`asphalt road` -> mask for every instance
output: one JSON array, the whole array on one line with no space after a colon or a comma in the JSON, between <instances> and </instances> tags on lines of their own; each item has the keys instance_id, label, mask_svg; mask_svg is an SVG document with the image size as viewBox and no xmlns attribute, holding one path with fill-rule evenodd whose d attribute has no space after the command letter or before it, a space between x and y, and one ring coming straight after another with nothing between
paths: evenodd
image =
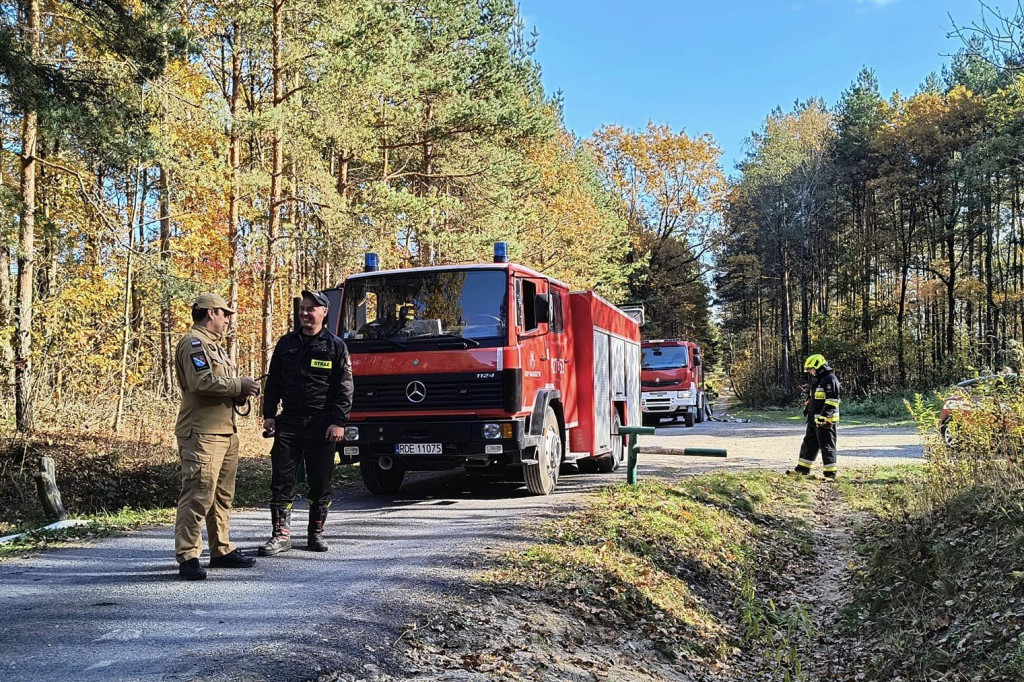
<instances>
[{"instance_id":1,"label":"asphalt road","mask_svg":"<svg viewBox=\"0 0 1024 682\"><path fill-rule=\"evenodd\" d=\"M583 500L588 492L625 474L564 475L552 497L532 497L519 482L476 482L459 473L412 475L398 497L371 497L359 483L337 491L326 531L332 550L324 554L297 549L274 558L260 558L253 569L212 569L206 582L179 582L173 560L173 528L159 527L75 547L48 551L31 558L0 563L0 680L305 680L336 669L371 678L376 670L394 670L393 644L413 617L441 601L474 571L474 559L488 550L505 549L530 537L529 528ZM795 460L803 425L795 422L741 424L711 422L693 428L669 424L641 440L643 447L726 447L729 459L694 459L662 454L642 454L640 476L681 476L716 469L760 467L787 468ZM905 462L920 458L922 449L914 432L908 428L842 427L839 436L840 465ZM247 510L233 515L233 539L244 549L253 550L270 532L267 510ZM305 513L298 511L298 538L304 537Z\"/></svg>"}]
</instances>

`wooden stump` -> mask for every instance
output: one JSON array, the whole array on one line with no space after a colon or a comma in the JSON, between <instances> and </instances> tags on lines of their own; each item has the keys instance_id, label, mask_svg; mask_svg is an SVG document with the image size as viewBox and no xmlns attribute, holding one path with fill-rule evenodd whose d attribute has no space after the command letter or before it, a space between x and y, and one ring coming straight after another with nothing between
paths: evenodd
<instances>
[{"instance_id":1,"label":"wooden stump","mask_svg":"<svg viewBox=\"0 0 1024 682\"><path fill-rule=\"evenodd\" d=\"M49 457L38 457L38 471L35 475L40 502L47 516L54 519L63 520L67 519L67 514L62 504L61 495L56 483L54 458Z\"/></svg>"}]
</instances>

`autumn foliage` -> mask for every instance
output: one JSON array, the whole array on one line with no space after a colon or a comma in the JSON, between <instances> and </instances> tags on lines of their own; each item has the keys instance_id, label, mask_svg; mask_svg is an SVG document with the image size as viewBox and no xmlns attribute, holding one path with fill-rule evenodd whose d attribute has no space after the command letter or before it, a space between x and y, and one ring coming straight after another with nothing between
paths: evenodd
<instances>
[{"instance_id":1,"label":"autumn foliage","mask_svg":"<svg viewBox=\"0 0 1024 682\"><path fill-rule=\"evenodd\" d=\"M581 289L594 289L615 302L642 302L679 313L663 329L710 332L704 258L710 218L719 207L721 176L714 140L654 126L637 133L610 126L588 141L578 138L561 123L561 103L543 93L534 44L512 0L384 2L376 0L181 2L166 0L100 3L23 0L0 3L5 37L0 56L0 383L20 431L31 431L36 416L52 425L67 401L87 401L108 413L111 427L175 395L170 348L189 323L188 304L203 289L221 292L239 311L229 342L244 374L262 374L272 344L290 323L291 297L303 287L334 287L359 265L364 251L377 251L385 268L486 261L494 240L508 241L513 258ZM686 307L674 306L668 299L681 292L690 298ZM621 168L638 169L644 176L623 181ZM680 266L673 274L657 270L668 259Z\"/></svg>"}]
</instances>

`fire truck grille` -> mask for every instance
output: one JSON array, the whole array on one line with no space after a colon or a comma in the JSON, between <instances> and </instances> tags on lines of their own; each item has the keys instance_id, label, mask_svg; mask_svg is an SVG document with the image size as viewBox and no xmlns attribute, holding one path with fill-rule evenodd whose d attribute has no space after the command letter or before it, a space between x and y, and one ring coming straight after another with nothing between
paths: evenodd
<instances>
[{"instance_id":1,"label":"fire truck grille","mask_svg":"<svg viewBox=\"0 0 1024 682\"><path fill-rule=\"evenodd\" d=\"M680 380L663 380L659 382L653 381L643 381L641 386L649 388L669 387L678 385L682 383Z\"/></svg>"},{"instance_id":2,"label":"fire truck grille","mask_svg":"<svg viewBox=\"0 0 1024 682\"><path fill-rule=\"evenodd\" d=\"M365 411L463 409L503 409L505 390L501 372L482 373L388 376L356 376L354 380L355 387L353 411Z\"/></svg>"}]
</instances>

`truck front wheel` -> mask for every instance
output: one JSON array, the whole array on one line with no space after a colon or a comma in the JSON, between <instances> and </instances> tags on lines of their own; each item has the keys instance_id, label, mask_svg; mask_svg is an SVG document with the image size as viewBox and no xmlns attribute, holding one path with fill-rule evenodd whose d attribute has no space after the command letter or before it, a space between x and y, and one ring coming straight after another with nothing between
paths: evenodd
<instances>
[{"instance_id":1,"label":"truck front wheel","mask_svg":"<svg viewBox=\"0 0 1024 682\"><path fill-rule=\"evenodd\" d=\"M558 420L553 410L549 406L545 412L541 435L541 442L536 451L536 463L523 465L524 477L528 489L532 494L543 495L551 494L558 480L562 456L562 440Z\"/></svg>"},{"instance_id":2,"label":"truck front wheel","mask_svg":"<svg viewBox=\"0 0 1024 682\"><path fill-rule=\"evenodd\" d=\"M363 482L369 491L376 495L393 494L399 490L404 479L405 471L399 467L388 457L383 458L372 457L360 459L360 471ZM388 468L381 468L381 459L387 460Z\"/></svg>"},{"instance_id":3,"label":"truck front wheel","mask_svg":"<svg viewBox=\"0 0 1024 682\"><path fill-rule=\"evenodd\" d=\"M684 422L686 427L693 427L695 423L695 411L688 410L684 416Z\"/></svg>"},{"instance_id":4,"label":"truck front wheel","mask_svg":"<svg viewBox=\"0 0 1024 682\"><path fill-rule=\"evenodd\" d=\"M705 405L703 400L698 396L698 402L696 410L696 417L695 419L696 423L703 423L705 420Z\"/></svg>"}]
</instances>

